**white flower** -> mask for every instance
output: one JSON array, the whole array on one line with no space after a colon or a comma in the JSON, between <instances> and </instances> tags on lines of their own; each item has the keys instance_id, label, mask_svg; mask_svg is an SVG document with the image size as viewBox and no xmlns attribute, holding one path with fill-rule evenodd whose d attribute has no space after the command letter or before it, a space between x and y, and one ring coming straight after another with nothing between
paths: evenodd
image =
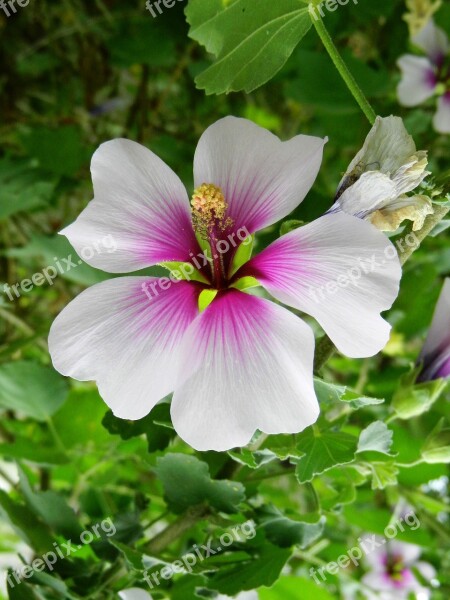
<instances>
[{"instance_id":1,"label":"white flower","mask_svg":"<svg viewBox=\"0 0 450 600\"><path fill-rule=\"evenodd\" d=\"M339 185L336 203L329 212L341 210L347 213L370 221L379 229L386 231L395 231L405 219L413 221L413 230L420 230L427 215L433 212L430 199L423 195L408 196L407 194L417 188L429 173L426 169L428 163L426 151L417 151L413 138L408 133L401 118L391 116L386 118L377 117L376 121L368 135L362 148L352 161Z\"/></svg>"},{"instance_id":2,"label":"white flower","mask_svg":"<svg viewBox=\"0 0 450 600\"><path fill-rule=\"evenodd\" d=\"M450 133L450 70L447 59L450 51L450 44L446 33L435 25L434 21L430 20L412 40L414 44L420 48L426 53L426 57L407 54L398 59L398 65L402 72L402 78L397 89L397 93L400 104L409 107L418 106L435 95L440 95L438 102L438 109L434 117L433 124L436 131L446 134Z\"/></svg>"},{"instance_id":3,"label":"white flower","mask_svg":"<svg viewBox=\"0 0 450 600\"><path fill-rule=\"evenodd\" d=\"M225 450L248 443L257 429L269 434L298 432L315 422L320 411L313 385L314 334L311 328L299 317L278 304L245 292L245 282L257 280L277 301L314 316L341 352L353 357L373 356L386 345L391 327L379 314L390 308L398 293L401 271L396 252L387 237L366 222L343 213L326 215L278 239L256 256L235 266L236 242L243 230L250 235L285 218L305 198L319 170L325 139L301 135L285 142L249 121L228 117L207 128L200 141L194 158L195 190L191 205L182 182L170 168L146 148L128 140L117 140L103 144L93 157L92 168L95 197L78 218L62 232L82 257L86 248L98 248L105 237L114 238L116 251L94 254L85 262L112 273L127 273L167 261L189 263L191 275L198 268L203 281L148 277L121 277L98 284L80 294L54 321L49 336L50 351L56 370L81 381L96 380L101 395L117 417L134 420L142 418L162 399L173 391L171 409L172 423L179 436L197 450ZM379 257L377 265L361 273L359 264ZM347 279L356 267L361 274L356 284L348 285ZM200 249L196 232L209 247L208 257ZM316 301L332 285L331 301ZM206 308L198 303L206 295L212 300ZM347 285L336 285L339 275Z\"/></svg>"},{"instance_id":4,"label":"white flower","mask_svg":"<svg viewBox=\"0 0 450 600\"><path fill-rule=\"evenodd\" d=\"M362 581L367 588L364 592L367 598L371 600L407 600L412 593L424 600L428 599L431 595L430 590L422 585L415 576L414 570L418 571L425 580L430 581L435 575L435 569L428 563L419 560L421 549L417 545L392 541L381 540L384 545L366 555L366 559L370 566L370 571L363 576Z\"/></svg>"}]
</instances>

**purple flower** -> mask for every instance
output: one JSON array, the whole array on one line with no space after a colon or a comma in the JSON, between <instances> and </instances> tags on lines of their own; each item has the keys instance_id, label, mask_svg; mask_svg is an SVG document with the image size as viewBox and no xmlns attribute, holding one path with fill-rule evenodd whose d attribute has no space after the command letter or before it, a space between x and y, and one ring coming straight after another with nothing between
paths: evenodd
<instances>
[{"instance_id":1,"label":"purple flower","mask_svg":"<svg viewBox=\"0 0 450 600\"><path fill-rule=\"evenodd\" d=\"M428 381L437 379L450 377L450 278L447 278L444 283L433 317L428 335L419 357L419 362L423 362L423 368L418 379L420 381Z\"/></svg>"},{"instance_id":2,"label":"purple flower","mask_svg":"<svg viewBox=\"0 0 450 600\"><path fill-rule=\"evenodd\" d=\"M95 197L77 219L62 232L90 265L114 273L130 272L160 263L177 262L178 274L197 263L198 271L189 278L118 277L91 287L71 302L53 323L48 341L55 369L78 380L96 380L101 395L118 418L141 419L163 398L173 392L171 414L176 433L197 450L223 450L247 444L257 429L269 434L299 432L316 421L319 409L313 386L314 335L310 327L288 309L245 290L257 281L278 301L314 316L341 352L353 357L370 357L385 346L391 326L380 316L397 296L401 271L396 251L387 238L369 223L343 213L326 215L280 238L253 259L241 258L248 240L242 241L242 231L253 233L285 218L305 198L320 168L325 139L301 135L285 142L249 121L228 116L208 128L199 141L194 160L195 191L191 206L184 186L175 173L147 148L127 140L116 140L103 144L93 157L92 170ZM101 248L101 240L110 235L115 240L116 252L91 252L87 258L86 248ZM201 246L206 246L207 260L200 262ZM241 240L240 247L233 247L229 240Z\"/></svg>"},{"instance_id":3,"label":"purple flower","mask_svg":"<svg viewBox=\"0 0 450 600\"><path fill-rule=\"evenodd\" d=\"M362 581L367 588L364 592L367 598L383 600L406 600L411 593L420 594L420 598L424 600L430 597L430 590L421 584L414 573L416 569L423 578L429 581L435 576L435 569L428 563L419 560L421 549L416 545L392 541L388 541L385 545L366 555L366 559L370 566L370 571L363 576Z\"/></svg>"},{"instance_id":4,"label":"purple flower","mask_svg":"<svg viewBox=\"0 0 450 600\"><path fill-rule=\"evenodd\" d=\"M413 43L426 52L427 58L408 54L401 57L398 61L398 65L402 72L402 78L397 90L399 101L402 105L410 107L419 105L436 94L440 95L438 102L438 110L434 117L433 124L436 131L446 134L450 132L450 67L449 56L450 44L446 33L435 25L432 18L419 33L412 38Z\"/></svg>"}]
</instances>

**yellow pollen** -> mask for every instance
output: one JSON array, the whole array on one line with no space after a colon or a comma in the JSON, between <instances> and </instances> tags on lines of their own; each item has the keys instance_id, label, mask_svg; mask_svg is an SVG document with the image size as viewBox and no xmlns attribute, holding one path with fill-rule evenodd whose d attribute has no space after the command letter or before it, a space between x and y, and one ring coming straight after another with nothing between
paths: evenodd
<instances>
[{"instance_id":1,"label":"yellow pollen","mask_svg":"<svg viewBox=\"0 0 450 600\"><path fill-rule=\"evenodd\" d=\"M214 232L222 232L233 224L232 218L225 217L228 207L227 203L221 189L213 184L208 184L204 183L194 190L191 202L194 229L207 240Z\"/></svg>"}]
</instances>

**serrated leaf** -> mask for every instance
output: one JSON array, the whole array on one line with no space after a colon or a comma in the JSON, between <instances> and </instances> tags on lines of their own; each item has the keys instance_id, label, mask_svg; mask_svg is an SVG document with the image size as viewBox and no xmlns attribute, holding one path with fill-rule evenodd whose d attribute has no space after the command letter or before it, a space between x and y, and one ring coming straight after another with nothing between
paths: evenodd
<instances>
[{"instance_id":1,"label":"serrated leaf","mask_svg":"<svg viewBox=\"0 0 450 600\"><path fill-rule=\"evenodd\" d=\"M372 475L372 489L383 489L386 487L397 484L397 476L399 471L393 462L373 462L368 465Z\"/></svg>"},{"instance_id":2,"label":"serrated leaf","mask_svg":"<svg viewBox=\"0 0 450 600\"><path fill-rule=\"evenodd\" d=\"M165 449L168 445L175 435L173 428L169 428L158 423L168 421L170 424L170 406L166 403L162 403L155 406L147 416L141 419L135 421L131 421L117 418L113 415L112 411L108 411L105 415L102 421L102 425L113 435L119 435L124 441L145 434L148 442L148 448L149 452Z\"/></svg>"},{"instance_id":3,"label":"serrated leaf","mask_svg":"<svg viewBox=\"0 0 450 600\"><path fill-rule=\"evenodd\" d=\"M297 461L296 472L297 479L301 484L312 480L315 476L324 472L338 465L349 463L354 459L357 445L357 438L351 435L345 433L328 431L323 432L319 431L313 427L309 427L297 437L297 449L305 454Z\"/></svg>"},{"instance_id":4,"label":"serrated leaf","mask_svg":"<svg viewBox=\"0 0 450 600\"><path fill-rule=\"evenodd\" d=\"M389 455L393 440L393 431L388 429L387 425L383 422L379 421L375 421L360 433L357 450L358 453L368 451L373 451Z\"/></svg>"},{"instance_id":5,"label":"serrated leaf","mask_svg":"<svg viewBox=\"0 0 450 600\"><path fill-rule=\"evenodd\" d=\"M271 544L265 544L258 553L251 560L246 563L241 563L237 566L223 569L216 575L211 577L207 585L208 589L213 589L229 596L234 596L244 590L252 590L262 586L271 586L278 578L282 569L291 555L291 550L279 548Z\"/></svg>"},{"instance_id":6,"label":"serrated leaf","mask_svg":"<svg viewBox=\"0 0 450 600\"><path fill-rule=\"evenodd\" d=\"M163 485L166 499L171 508L178 513L185 511L189 507L205 503L218 510L229 513L237 512L238 506L245 498L245 492L244 487L241 483L227 480L214 480L210 477L208 465L194 456L183 454L168 454L157 460L156 472Z\"/></svg>"},{"instance_id":7,"label":"serrated leaf","mask_svg":"<svg viewBox=\"0 0 450 600\"><path fill-rule=\"evenodd\" d=\"M297 545L301 548L306 548L320 536L323 530L326 518L317 516L315 522L300 521L292 519L283 514L275 507L265 507L259 522L260 526L262 526L268 539L277 546L286 547Z\"/></svg>"},{"instance_id":8,"label":"serrated leaf","mask_svg":"<svg viewBox=\"0 0 450 600\"><path fill-rule=\"evenodd\" d=\"M196 78L197 86L208 94L218 94L244 90L249 93L270 80L283 66L297 45L312 25L307 7L301 6L297 0L259 0L256 11L253 0L237 0L225 6L221 0L191 0L186 9L187 20L191 27L189 35L217 58L216 62Z\"/></svg>"}]
</instances>

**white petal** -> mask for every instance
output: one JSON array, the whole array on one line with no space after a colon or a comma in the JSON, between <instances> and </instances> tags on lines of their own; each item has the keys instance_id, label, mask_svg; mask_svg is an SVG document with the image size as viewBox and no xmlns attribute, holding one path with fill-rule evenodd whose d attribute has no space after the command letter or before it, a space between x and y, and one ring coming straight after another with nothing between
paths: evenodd
<instances>
[{"instance_id":1,"label":"white petal","mask_svg":"<svg viewBox=\"0 0 450 600\"><path fill-rule=\"evenodd\" d=\"M152 596L146 591L141 588L129 588L118 592L118 596L119 596L121 600L152 600Z\"/></svg>"},{"instance_id":2,"label":"white petal","mask_svg":"<svg viewBox=\"0 0 450 600\"><path fill-rule=\"evenodd\" d=\"M436 84L434 67L427 58L410 55L404 55L399 59L397 64L402 71L402 79L397 89L397 93L400 104L409 107L416 106L423 103L426 100L434 95Z\"/></svg>"},{"instance_id":3,"label":"white petal","mask_svg":"<svg viewBox=\"0 0 450 600\"><path fill-rule=\"evenodd\" d=\"M125 139L116 139L102 145L93 156L91 167L95 197L75 221L60 233L67 237L79 255L91 266L113 273L131 272L165 261L189 261L189 251L195 251L198 247L192 227L187 193L181 181L165 163L144 146ZM108 241L109 248L105 249L105 240Z\"/></svg>"},{"instance_id":4,"label":"white petal","mask_svg":"<svg viewBox=\"0 0 450 600\"><path fill-rule=\"evenodd\" d=\"M323 149L326 140L316 137L299 135L288 141L282 142L270 132L245 119L231 117L227 117L218 121L206 130L199 141L194 160L194 174L196 187L206 182L221 187L228 205L228 214L235 222L235 229L245 227L252 233L278 221L287 215L302 202L315 180L321 164Z\"/></svg>"},{"instance_id":5,"label":"white petal","mask_svg":"<svg viewBox=\"0 0 450 600\"><path fill-rule=\"evenodd\" d=\"M423 49L432 60L432 61L436 63L443 59L446 56L450 49L449 41L445 31L435 25L433 19L430 19L420 32L414 36L412 40L414 44Z\"/></svg>"},{"instance_id":6,"label":"white petal","mask_svg":"<svg viewBox=\"0 0 450 600\"><path fill-rule=\"evenodd\" d=\"M450 92L445 95L440 97L438 101L438 109L434 117L433 121L433 125L436 131L445 134L450 134Z\"/></svg>"},{"instance_id":7,"label":"white petal","mask_svg":"<svg viewBox=\"0 0 450 600\"><path fill-rule=\"evenodd\" d=\"M179 436L197 450L211 450L222 451L247 444L257 429L269 434L299 432L316 421L319 409L313 386L312 371L313 367L314 337L311 329L291 312L266 300L233 290L219 295L186 332L184 352L186 368L196 371L185 383L176 387L172 402L172 421Z\"/></svg>"},{"instance_id":8,"label":"white petal","mask_svg":"<svg viewBox=\"0 0 450 600\"><path fill-rule=\"evenodd\" d=\"M411 196L403 195L391 202L383 208L381 208L370 215L369 219L372 224L382 231L396 231L404 220L409 220L413 222L413 231L418 231L423 227L426 217L434 212L430 198L424 195L419 195Z\"/></svg>"},{"instance_id":9,"label":"white petal","mask_svg":"<svg viewBox=\"0 0 450 600\"><path fill-rule=\"evenodd\" d=\"M320 218L281 237L243 267L237 276L254 276L276 299L311 315L317 320L341 352L351 357L365 357L374 355L381 350L388 341L390 326L379 313L390 308L398 293L401 270L396 249L385 236L369 223L341 212L337 212Z\"/></svg>"},{"instance_id":10,"label":"white petal","mask_svg":"<svg viewBox=\"0 0 450 600\"><path fill-rule=\"evenodd\" d=\"M148 290L157 279L144 277L124 277L103 282L84 291L67 306L55 320L49 333L49 348L54 366L60 373L82 381L91 380L97 381L100 394L117 417L134 420L144 417L157 402L173 391L176 377L179 342L187 328L198 313L198 289L194 283L184 282L173 283L166 292L157 287L157 295L150 294L150 300L141 286L146 285Z\"/></svg>"}]
</instances>

